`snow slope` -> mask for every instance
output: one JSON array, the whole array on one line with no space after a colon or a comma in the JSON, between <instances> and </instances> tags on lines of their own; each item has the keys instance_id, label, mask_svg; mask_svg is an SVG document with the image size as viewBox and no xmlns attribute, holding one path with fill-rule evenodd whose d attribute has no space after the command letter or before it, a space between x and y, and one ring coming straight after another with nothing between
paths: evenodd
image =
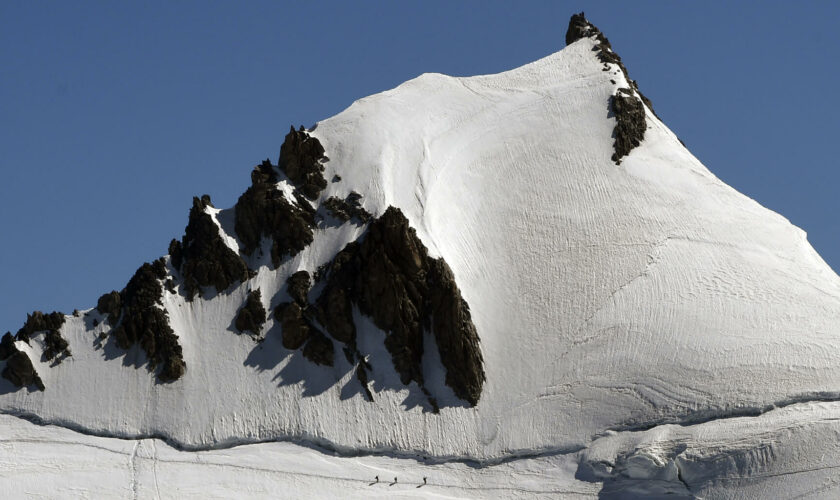
<instances>
[{"instance_id":1,"label":"snow slope","mask_svg":"<svg viewBox=\"0 0 840 500\"><path fill-rule=\"evenodd\" d=\"M321 200L358 191L367 210L380 216L390 204L401 208L433 255L444 257L451 267L480 336L487 380L479 405L469 409L450 396L439 415L429 412L417 387L403 388L379 341L359 347L374 362L376 401L367 403L349 365L339 359L335 368L318 367L280 345L278 327L269 319L264 343L233 333L232 322L248 291L260 287L266 308L285 300L284 279L299 268L313 271L364 230L352 224L318 229L314 244L276 270L264 266L252 281L207 299L186 303L180 295L165 293L164 303L189 368L183 379L162 386L142 367L143 354L136 348L127 354L97 336L107 325L91 326L97 315L68 318L62 332L74 355L54 368L41 361L39 341L27 348L47 388L45 392L16 391L4 380L0 382L0 409L6 413L32 415L49 422L103 435L126 437L163 437L188 449L211 449L238 443L285 439L302 440L347 453L362 450L490 462L524 454L579 451L610 430L637 430L667 423L687 423L762 411L781 403L840 398L840 325L840 280L811 248L802 230L722 183L683 147L671 131L648 111L645 141L618 165L611 161L614 123L609 98L628 83L615 65L603 71L592 39L583 39L543 59L502 74L462 78L428 73L389 91L362 99L338 115L319 123L312 132L330 156L325 177L342 176L321 194ZM213 211L229 245L238 249L230 210ZM357 324L372 338L384 334L359 315ZM837 416L835 405L824 410Z\"/></svg>"},{"instance_id":2,"label":"snow slope","mask_svg":"<svg viewBox=\"0 0 840 500\"><path fill-rule=\"evenodd\" d=\"M129 440L90 436L59 427L40 426L9 416L0 416L0 487L7 498L76 496L118 498L314 498L592 498L613 499L640 498L790 498L833 499L840 495L840 458L836 436L839 431L837 403L807 403L776 410L759 417L734 418L686 427L666 425L643 432L616 432L595 440L588 449L558 454L538 455L485 466L467 462L438 462L381 455L340 456L297 444L274 442L201 452L179 451L157 439Z\"/></svg>"}]
</instances>

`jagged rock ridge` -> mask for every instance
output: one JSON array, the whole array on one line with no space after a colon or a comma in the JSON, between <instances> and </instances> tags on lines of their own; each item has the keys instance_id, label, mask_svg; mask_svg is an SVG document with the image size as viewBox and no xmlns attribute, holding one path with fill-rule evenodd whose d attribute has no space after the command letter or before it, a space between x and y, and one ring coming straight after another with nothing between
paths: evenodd
<instances>
[{"instance_id":1,"label":"jagged rock ridge","mask_svg":"<svg viewBox=\"0 0 840 500\"><path fill-rule=\"evenodd\" d=\"M598 57L604 64L604 71L610 71L609 64L614 64L618 66L631 88L620 88L610 99L610 110L615 114L616 124L613 135L615 139L612 160L620 164L623 157L640 144L643 139L647 127L644 109L645 105L655 115L652 103L640 90L636 81L631 78L619 55L613 51L610 42L602 32L584 17L584 12L572 16L570 20L566 35L566 44L568 45L582 38L595 38L597 45Z\"/></svg>"},{"instance_id":2,"label":"jagged rock ridge","mask_svg":"<svg viewBox=\"0 0 840 500\"><path fill-rule=\"evenodd\" d=\"M31 314L27 315L27 319L24 325L17 333L16 338L29 344L32 336L39 332L44 332L44 343L45 347L44 354L45 359L52 360L61 355L63 356L57 361L71 355L68 343L60 334L60 330L65 321L65 316L59 312L53 312L46 315L40 311L35 311Z\"/></svg>"},{"instance_id":3,"label":"jagged rock ridge","mask_svg":"<svg viewBox=\"0 0 840 500\"><path fill-rule=\"evenodd\" d=\"M285 255L294 256L313 242L314 210L305 200L290 201L276 186L277 178L274 167L266 160L253 170L251 176L252 184L238 200L235 207L235 231L244 248L243 253L250 256L259 248L263 238L269 238L271 242L271 257L273 265L277 267Z\"/></svg>"},{"instance_id":4,"label":"jagged rock ridge","mask_svg":"<svg viewBox=\"0 0 840 500\"><path fill-rule=\"evenodd\" d=\"M461 399L477 405L485 378L482 355L478 345L478 336L470 317L469 308L457 289L450 269L442 259L432 259L400 210L390 206L381 217L372 222L362 241L349 243L329 265L326 286L317 300L318 318L335 339L355 348L356 330L352 315L352 306L357 305L362 313L372 318L376 326L387 333L385 344L403 384L414 382L424 388L422 365L425 332L432 331L446 371L446 382Z\"/></svg>"},{"instance_id":5,"label":"jagged rock ridge","mask_svg":"<svg viewBox=\"0 0 840 500\"><path fill-rule=\"evenodd\" d=\"M200 198L194 197L185 234L180 242L173 239L169 248L172 266L181 273L184 288L188 301L200 293L202 287L213 286L217 292L222 292L235 283L246 281L249 277L247 266L238 254L229 248L222 239L217 225L206 211L207 207L212 207L209 195L205 195Z\"/></svg>"},{"instance_id":6,"label":"jagged rock ridge","mask_svg":"<svg viewBox=\"0 0 840 500\"><path fill-rule=\"evenodd\" d=\"M283 171L293 184L299 187L307 198L314 200L327 185L326 180L323 175L324 168L322 162L327 160L324 148L317 139L310 136L305 130L303 126L297 131L292 127L287 135L281 148L278 166Z\"/></svg>"},{"instance_id":7,"label":"jagged rock ridge","mask_svg":"<svg viewBox=\"0 0 840 500\"><path fill-rule=\"evenodd\" d=\"M351 242L321 269L317 276L327 282L311 303L308 296L313 284L309 272L303 269L288 276L286 290L292 301L279 303L272 313L281 330L283 347L292 350L301 349L303 357L318 365L334 366L335 358L334 340L344 345L344 355L355 367L355 373L369 402L374 398L368 386L373 368L356 347L357 333L352 311L355 305L387 334L385 344L403 384L417 383L437 412L438 404L426 387L423 369L424 335L433 335L446 373L445 382L459 398L476 405L485 379L477 332L471 321L469 308L459 292L450 269L442 259L433 259L399 208L391 207L377 220L361 205L362 195L353 191L343 199L333 196L322 202L323 208L340 222L368 226L357 241ZM293 257L314 242L317 210L305 198L316 199L326 184L323 175L324 147L304 130L291 130L284 140L278 167L267 160L253 168L250 186L234 206L234 227L239 253L224 241L209 195L194 198L183 238L170 241L168 261L164 258L142 265L121 292L112 291L99 297L96 308L110 327L100 335L113 338L118 347L126 350L137 344L145 352L150 370L158 370L159 382L174 382L187 371L182 349L162 301L164 290L177 295L179 284L184 300L191 301L201 294L207 286L221 293L240 283L247 283L257 272L249 269L241 255L252 256L268 242L273 266L277 269L286 257ZM58 333L64 315L33 313L18 336L24 340L37 331L46 331L45 356L49 359L70 349ZM232 323L237 330L260 337L267 316L259 288L249 292ZM36 378L22 365L15 380L32 382ZM289 181L293 190L289 200Z\"/></svg>"},{"instance_id":8,"label":"jagged rock ridge","mask_svg":"<svg viewBox=\"0 0 840 500\"><path fill-rule=\"evenodd\" d=\"M123 291L119 293L122 306L122 316L110 333L120 348L128 349L137 343L147 355L150 370L161 367L158 377L161 382L171 382L181 377L186 372L186 364L183 358L182 349L174 332L170 326L167 312L162 306L163 287L161 281L166 278L165 260L161 258L151 263L144 263L130 280Z\"/></svg>"}]
</instances>

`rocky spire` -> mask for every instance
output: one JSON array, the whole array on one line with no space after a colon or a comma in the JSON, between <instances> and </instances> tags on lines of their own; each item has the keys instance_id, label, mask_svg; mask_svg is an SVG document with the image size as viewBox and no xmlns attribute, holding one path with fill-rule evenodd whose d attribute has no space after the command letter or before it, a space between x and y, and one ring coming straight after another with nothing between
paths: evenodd
<instances>
[{"instance_id":1,"label":"rocky spire","mask_svg":"<svg viewBox=\"0 0 840 500\"><path fill-rule=\"evenodd\" d=\"M598 29L585 18L584 11L577 14L573 14L570 20L566 35L566 45L569 45L582 38L590 37L597 34L603 36Z\"/></svg>"}]
</instances>

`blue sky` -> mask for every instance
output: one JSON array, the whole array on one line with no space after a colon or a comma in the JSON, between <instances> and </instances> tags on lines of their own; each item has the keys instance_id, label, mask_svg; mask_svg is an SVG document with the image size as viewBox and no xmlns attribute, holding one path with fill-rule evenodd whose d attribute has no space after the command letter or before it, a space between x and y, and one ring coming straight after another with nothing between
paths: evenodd
<instances>
[{"instance_id":1,"label":"blue sky","mask_svg":"<svg viewBox=\"0 0 840 500\"><path fill-rule=\"evenodd\" d=\"M0 2L0 332L18 329L31 309L70 311L93 306L100 293L122 288L139 264L164 254L171 238L182 236L192 196L209 193L217 207L230 207L248 184L250 168L268 156L274 161L290 124L309 126L344 109L356 99L384 90L427 71L463 75L493 73L518 66L562 49L569 15L582 10L605 32L661 118L718 177L808 231L810 242L835 270L840 269L840 233L836 147L840 116L834 105L838 70L840 2L738 2L507 2L482 0L447 2L134 2Z\"/></svg>"}]
</instances>

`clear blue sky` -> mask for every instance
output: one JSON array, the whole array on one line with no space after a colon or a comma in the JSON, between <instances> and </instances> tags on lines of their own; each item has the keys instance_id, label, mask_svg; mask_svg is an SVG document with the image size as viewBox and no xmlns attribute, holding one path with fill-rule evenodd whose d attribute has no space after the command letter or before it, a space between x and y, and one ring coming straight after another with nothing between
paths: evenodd
<instances>
[{"instance_id":1,"label":"clear blue sky","mask_svg":"<svg viewBox=\"0 0 840 500\"><path fill-rule=\"evenodd\" d=\"M344 109L356 99L393 87L425 71L467 76L510 69L562 49L569 15L581 10L604 31L664 121L713 172L729 184L807 230L810 241L835 270L840 269L837 137L840 127L837 98L840 2L521 2L501 1L345 2L206 2L36 2L0 1L0 332L18 329L31 309L70 311L93 306L100 293L122 288L139 264L164 254L171 238L182 236L192 195L210 194L217 207L230 207L248 184L251 167L268 156L274 161L290 124L309 126Z\"/></svg>"}]
</instances>

